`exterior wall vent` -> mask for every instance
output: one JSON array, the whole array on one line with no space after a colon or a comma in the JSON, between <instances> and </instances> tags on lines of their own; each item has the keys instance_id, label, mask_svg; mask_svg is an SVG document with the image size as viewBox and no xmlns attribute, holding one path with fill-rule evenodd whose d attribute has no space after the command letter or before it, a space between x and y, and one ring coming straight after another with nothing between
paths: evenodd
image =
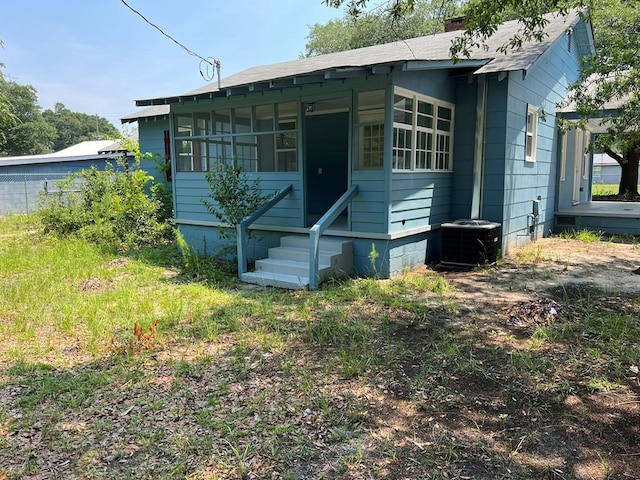
<instances>
[{"instance_id":1,"label":"exterior wall vent","mask_svg":"<svg viewBox=\"0 0 640 480\"><path fill-rule=\"evenodd\" d=\"M501 246L501 224L482 220L472 220L459 220L441 224L442 256L441 263L445 265L462 266L490 265L496 263Z\"/></svg>"},{"instance_id":2,"label":"exterior wall vent","mask_svg":"<svg viewBox=\"0 0 640 480\"><path fill-rule=\"evenodd\" d=\"M576 218L573 216L557 216L556 219L556 223L557 225L568 226L575 226L576 224Z\"/></svg>"}]
</instances>

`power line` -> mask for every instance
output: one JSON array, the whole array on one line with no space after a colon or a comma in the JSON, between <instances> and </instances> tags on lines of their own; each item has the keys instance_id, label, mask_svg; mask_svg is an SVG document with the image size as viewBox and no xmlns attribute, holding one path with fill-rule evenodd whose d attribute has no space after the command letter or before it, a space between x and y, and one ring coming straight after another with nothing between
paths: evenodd
<instances>
[{"instance_id":1,"label":"power line","mask_svg":"<svg viewBox=\"0 0 640 480\"><path fill-rule=\"evenodd\" d=\"M183 44L170 35L165 32L159 27L148 19L140 12L129 5L125 0L120 1L130 10L141 18L148 24L160 32L164 36L172 41L185 51L190 55L200 59L200 73L205 81L211 81L214 77L214 73L213 68L215 68L217 72L219 82L220 80L220 61L211 57L207 58L203 57L189 49ZM203 71L203 64L207 64L206 75ZM209 67L213 67L211 71L209 71Z\"/></svg>"}]
</instances>

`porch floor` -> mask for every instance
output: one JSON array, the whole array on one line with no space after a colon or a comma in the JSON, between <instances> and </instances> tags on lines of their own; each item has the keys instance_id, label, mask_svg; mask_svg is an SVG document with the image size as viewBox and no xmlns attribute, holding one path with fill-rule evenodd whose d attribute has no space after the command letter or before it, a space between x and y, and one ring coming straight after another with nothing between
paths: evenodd
<instances>
[{"instance_id":1,"label":"porch floor","mask_svg":"<svg viewBox=\"0 0 640 480\"><path fill-rule=\"evenodd\" d=\"M591 201L587 203L583 203L555 212L555 216L573 216L592 217L625 218L635 218L640 219L640 203L634 202Z\"/></svg>"},{"instance_id":2,"label":"porch floor","mask_svg":"<svg viewBox=\"0 0 640 480\"><path fill-rule=\"evenodd\" d=\"M640 235L640 203L633 202L591 201L555 212L555 230L559 231L587 229L614 235Z\"/></svg>"}]
</instances>

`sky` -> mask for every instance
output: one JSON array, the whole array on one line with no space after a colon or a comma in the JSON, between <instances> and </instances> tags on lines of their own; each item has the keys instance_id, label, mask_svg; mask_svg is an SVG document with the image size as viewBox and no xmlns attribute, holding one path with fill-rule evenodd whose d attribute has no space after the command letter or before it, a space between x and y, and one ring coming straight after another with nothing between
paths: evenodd
<instances>
[{"instance_id":1,"label":"sky","mask_svg":"<svg viewBox=\"0 0 640 480\"><path fill-rule=\"evenodd\" d=\"M37 90L38 102L42 109L52 109L56 103L62 103L70 110L104 117L120 129L120 117L140 110L134 100L182 94L207 84L200 74L200 59L191 55L125 6L122 0L0 0L0 39L5 45L0 51L5 79L32 86ZM222 78L251 67L297 59L304 51L310 27L343 16L343 11L329 7L321 0L125 0L127 4L197 55L220 60Z\"/></svg>"}]
</instances>

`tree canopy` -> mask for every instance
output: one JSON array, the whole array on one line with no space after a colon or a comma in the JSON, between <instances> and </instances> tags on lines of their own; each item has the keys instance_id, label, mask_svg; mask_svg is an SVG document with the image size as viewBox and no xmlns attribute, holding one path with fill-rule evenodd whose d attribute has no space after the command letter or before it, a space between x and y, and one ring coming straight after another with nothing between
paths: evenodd
<instances>
[{"instance_id":1,"label":"tree canopy","mask_svg":"<svg viewBox=\"0 0 640 480\"><path fill-rule=\"evenodd\" d=\"M50 152L52 147L56 132L54 128L45 121L38 106L36 91L32 86L20 84L0 78L0 96L5 98L8 115L7 119L0 124L3 129L0 139L0 156L30 155Z\"/></svg>"},{"instance_id":2,"label":"tree canopy","mask_svg":"<svg viewBox=\"0 0 640 480\"><path fill-rule=\"evenodd\" d=\"M96 115L91 115L84 113L74 112L65 107L62 103L56 103L53 110L48 109L43 112L43 116L46 122L55 128L57 134L53 144L54 151L58 151L83 141L104 138L118 138L120 135L117 129L107 120Z\"/></svg>"},{"instance_id":3,"label":"tree canopy","mask_svg":"<svg viewBox=\"0 0 640 480\"><path fill-rule=\"evenodd\" d=\"M413 9L400 16L388 9L377 9L369 13L355 9L356 14L350 14L340 19L333 20L324 25L316 24L311 27L306 46L305 56L311 56L353 49L442 32L445 19L457 15L461 0L417 0Z\"/></svg>"},{"instance_id":4,"label":"tree canopy","mask_svg":"<svg viewBox=\"0 0 640 480\"><path fill-rule=\"evenodd\" d=\"M0 156L16 156L48 153L60 150L85 140L94 140L98 138L120 138L120 133L107 119L92 115L71 111L58 102L53 109L42 112L38 102L36 89L30 85L23 85L6 79L2 71L3 64L0 64Z\"/></svg>"}]
</instances>

